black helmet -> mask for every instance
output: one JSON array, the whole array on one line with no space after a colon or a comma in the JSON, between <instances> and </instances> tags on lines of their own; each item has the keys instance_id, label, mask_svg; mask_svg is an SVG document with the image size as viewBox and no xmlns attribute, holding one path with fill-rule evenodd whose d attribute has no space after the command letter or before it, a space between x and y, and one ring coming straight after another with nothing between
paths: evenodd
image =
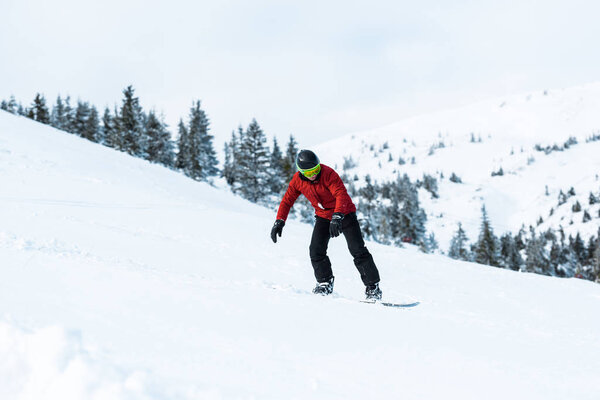
<instances>
[{"instance_id":1,"label":"black helmet","mask_svg":"<svg viewBox=\"0 0 600 400\"><path fill-rule=\"evenodd\" d=\"M320 160L315 153L309 150L300 150L296 158L296 165L299 170L305 170L313 168L320 164Z\"/></svg>"}]
</instances>

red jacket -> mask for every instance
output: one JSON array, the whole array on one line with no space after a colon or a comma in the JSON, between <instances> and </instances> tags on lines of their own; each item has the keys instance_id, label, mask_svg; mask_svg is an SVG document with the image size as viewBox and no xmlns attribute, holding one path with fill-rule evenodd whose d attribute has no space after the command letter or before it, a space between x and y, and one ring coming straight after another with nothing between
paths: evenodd
<instances>
[{"instance_id":1,"label":"red jacket","mask_svg":"<svg viewBox=\"0 0 600 400\"><path fill-rule=\"evenodd\" d=\"M279 207L276 219L286 220L290 210L297 198L302 194L307 198L315 209L316 215L330 220L334 212L338 212L346 214L356 211L356 208L347 192L346 188L338 174L331 168L325 165L321 164L321 171L318 177L315 181L311 181L301 175L299 172L294 175L282 200Z\"/></svg>"}]
</instances>

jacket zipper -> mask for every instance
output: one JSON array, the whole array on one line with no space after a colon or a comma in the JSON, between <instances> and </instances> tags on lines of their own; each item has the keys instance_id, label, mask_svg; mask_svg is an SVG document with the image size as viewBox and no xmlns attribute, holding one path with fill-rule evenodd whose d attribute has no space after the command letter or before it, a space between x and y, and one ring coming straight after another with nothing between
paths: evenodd
<instances>
[{"instance_id":1,"label":"jacket zipper","mask_svg":"<svg viewBox=\"0 0 600 400\"><path fill-rule=\"evenodd\" d=\"M317 199L317 203L320 209L324 211L331 210L335 208L325 208L322 203L320 198L317 193L316 186L319 183L312 184L312 181L311 183L311 188L316 199Z\"/></svg>"}]
</instances>

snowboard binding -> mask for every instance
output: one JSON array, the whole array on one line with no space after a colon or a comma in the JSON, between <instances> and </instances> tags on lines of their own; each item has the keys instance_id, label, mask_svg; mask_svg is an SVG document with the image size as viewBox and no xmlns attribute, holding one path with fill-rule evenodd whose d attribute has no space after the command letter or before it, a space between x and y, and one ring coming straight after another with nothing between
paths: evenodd
<instances>
[{"instance_id":1,"label":"snowboard binding","mask_svg":"<svg viewBox=\"0 0 600 400\"><path fill-rule=\"evenodd\" d=\"M325 296L331 294L333 291L334 282L334 278L333 276L330 280L323 282L318 282L313 291L314 294L319 294Z\"/></svg>"}]
</instances>

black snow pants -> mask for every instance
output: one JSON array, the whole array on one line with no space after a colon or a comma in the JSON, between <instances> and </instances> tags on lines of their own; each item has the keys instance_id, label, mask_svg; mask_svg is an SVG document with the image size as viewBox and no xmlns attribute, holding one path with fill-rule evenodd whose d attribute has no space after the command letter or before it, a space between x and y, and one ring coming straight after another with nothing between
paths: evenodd
<instances>
[{"instance_id":1,"label":"black snow pants","mask_svg":"<svg viewBox=\"0 0 600 400\"><path fill-rule=\"evenodd\" d=\"M342 232L347 242L348 248L354 259L354 263L360 274L362 280L365 285L370 285L380 281L379 273L377 269L372 256L365 245L357 218L354 212L346 215L342 221ZM330 220L316 216L316 219L309 249L311 262L314 269L314 273L318 282L325 282L333 277L330 260L327 254L328 245L330 238L329 230Z\"/></svg>"}]
</instances>

